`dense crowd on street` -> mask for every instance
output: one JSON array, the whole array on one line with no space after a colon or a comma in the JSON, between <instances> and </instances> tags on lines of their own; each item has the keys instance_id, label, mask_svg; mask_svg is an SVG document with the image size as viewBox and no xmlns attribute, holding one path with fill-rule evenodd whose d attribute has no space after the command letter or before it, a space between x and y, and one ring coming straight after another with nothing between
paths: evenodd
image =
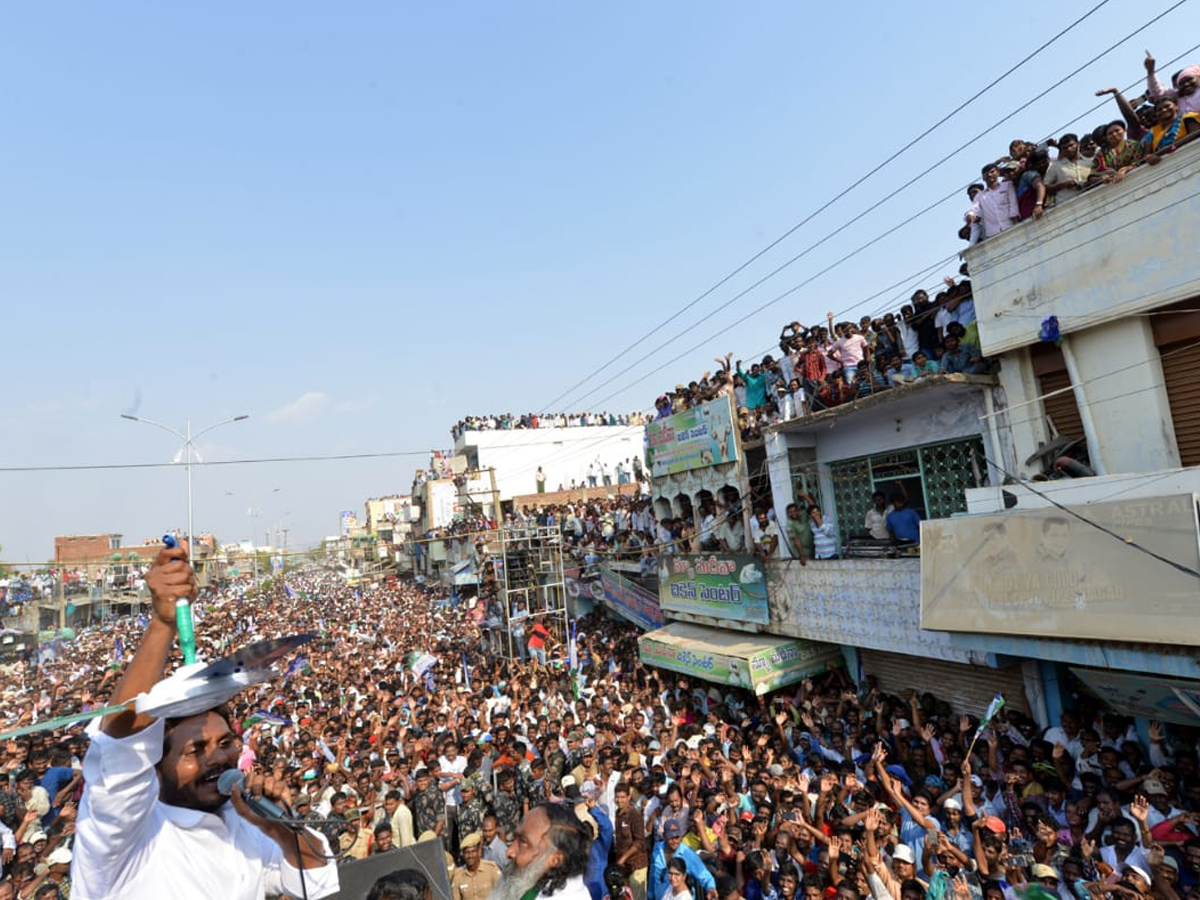
<instances>
[{"instance_id":1,"label":"dense crowd on street","mask_svg":"<svg viewBox=\"0 0 1200 900\"><path fill-rule=\"evenodd\" d=\"M287 675L241 694L230 705L244 769L271 772L289 787L295 812L316 818L330 845L349 858L377 854L421 840L440 840L448 856L457 900L484 898L499 878L513 834L526 810L545 801L568 804L593 836L585 881L593 898L699 898L885 900L1013 900L1014 896L1068 900L1194 897L1200 889L1200 779L1195 732L1154 723L1144 732L1081 696L1080 707L1039 726L1014 696L979 735L981 709L953 709L925 683L898 693L881 690L870 677L856 684L841 669L763 697L646 667L638 661L633 627L592 615L577 622L578 677L566 667L566 637L554 620L530 617L528 663L511 660L483 645L471 605L455 605L444 590L408 583L352 588L320 570L308 570L255 594L236 584L198 602L197 644L208 659L255 640L311 630L318 638L281 666ZM87 736L80 725L6 741L0 761L0 842L4 849L0 897L66 898ZM127 619L84 630L52 664L10 666L0 695L7 728L103 704L145 624Z\"/></svg>"}]
</instances>

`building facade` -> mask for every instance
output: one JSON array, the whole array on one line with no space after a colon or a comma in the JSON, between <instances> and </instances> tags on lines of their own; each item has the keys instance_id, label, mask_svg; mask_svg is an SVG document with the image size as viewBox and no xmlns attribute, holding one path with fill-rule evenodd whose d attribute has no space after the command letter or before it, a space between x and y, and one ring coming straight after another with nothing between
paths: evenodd
<instances>
[{"instance_id":1,"label":"building facade","mask_svg":"<svg viewBox=\"0 0 1200 900\"><path fill-rule=\"evenodd\" d=\"M1200 262L1190 245L1200 210L1192 200L1200 181L1200 153L1177 153L967 250L981 349L995 364L992 376L937 376L765 429L761 450L748 446L723 480L744 485L750 502L769 506L782 525L788 503L811 498L835 524L842 558L805 564L788 557L763 561L768 596L766 616L708 615L661 592L666 618L711 630L706 642L711 653L751 632L764 640L790 637L819 649L832 644L855 676L873 675L885 691L929 684L960 708L982 707L998 690L1045 725L1080 691L1098 695L1119 713L1199 725L1200 667L1190 649L1200 637L1200 545L1196 499L1200 484ZM864 539L874 492L902 493L923 518L920 549L898 550ZM712 476L690 474L657 477L653 494L679 514L678 481ZM755 480L764 465L768 478L766 496ZM708 658L693 646L688 660Z\"/></svg>"}]
</instances>

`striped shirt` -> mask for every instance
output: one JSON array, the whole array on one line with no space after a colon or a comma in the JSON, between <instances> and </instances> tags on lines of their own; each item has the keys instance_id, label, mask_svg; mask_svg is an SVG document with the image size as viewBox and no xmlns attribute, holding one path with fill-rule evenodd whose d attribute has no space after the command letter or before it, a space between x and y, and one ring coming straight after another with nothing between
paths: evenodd
<instances>
[{"instance_id":1,"label":"striped shirt","mask_svg":"<svg viewBox=\"0 0 1200 900\"><path fill-rule=\"evenodd\" d=\"M817 559L829 559L837 556L838 550L835 530L833 524L826 519L820 527L815 524L810 525L813 534L815 555Z\"/></svg>"}]
</instances>

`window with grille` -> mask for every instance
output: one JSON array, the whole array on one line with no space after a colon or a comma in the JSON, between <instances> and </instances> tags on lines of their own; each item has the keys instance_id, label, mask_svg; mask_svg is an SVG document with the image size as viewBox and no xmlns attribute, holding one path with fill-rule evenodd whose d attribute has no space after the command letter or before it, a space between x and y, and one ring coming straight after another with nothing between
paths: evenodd
<instances>
[{"instance_id":1,"label":"window with grille","mask_svg":"<svg viewBox=\"0 0 1200 900\"><path fill-rule=\"evenodd\" d=\"M909 505L920 512L923 519L944 518L966 510L965 489L982 485L986 470L982 438L978 437L934 444L835 462L829 467L834 497L834 515L842 542L865 533L864 520L877 490L889 497L900 489L906 495Z\"/></svg>"}]
</instances>

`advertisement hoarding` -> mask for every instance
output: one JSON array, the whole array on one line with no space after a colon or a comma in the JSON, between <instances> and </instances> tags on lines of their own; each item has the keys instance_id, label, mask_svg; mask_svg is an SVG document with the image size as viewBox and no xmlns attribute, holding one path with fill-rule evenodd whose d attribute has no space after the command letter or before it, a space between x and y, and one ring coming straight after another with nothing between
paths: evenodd
<instances>
[{"instance_id":1,"label":"advertisement hoarding","mask_svg":"<svg viewBox=\"0 0 1200 900\"><path fill-rule=\"evenodd\" d=\"M1200 644L1200 551L1195 494L1092 503L1067 509L1046 508L922 522L921 587L921 628L936 630L1104 640L1133 640L1177 644Z\"/></svg>"},{"instance_id":2,"label":"advertisement hoarding","mask_svg":"<svg viewBox=\"0 0 1200 900\"><path fill-rule=\"evenodd\" d=\"M662 555L659 566L660 606L667 611L763 624L769 622L769 612L766 576L760 560L749 555L708 553L696 555Z\"/></svg>"},{"instance_id":3,"label":"advertisement hoarding","mask_svg":"<svg viewBox=\"0 0 1200 900\"><path fill-rule=\"evenodd\" d=\"M653 478L699 468L736 462L738 458L737 430L729 397L721 397L696 407L676 413L663 419L650 422L646 425L647 457Z\"/></svg>"},{"instance_id":4,"label":"advertisement hoarding","mask_svg":"<svg viewBox=\"0 0 1200 900\"><path fill-rule=\"evenodd\" d=\"M569 569L565 571L566 591L575 596L585 594L602 603L644 631L648 631L661 627L665 621L658 597L651 591L605 566L596 566L587 570Z\"/></svg>"}]
</instances>

